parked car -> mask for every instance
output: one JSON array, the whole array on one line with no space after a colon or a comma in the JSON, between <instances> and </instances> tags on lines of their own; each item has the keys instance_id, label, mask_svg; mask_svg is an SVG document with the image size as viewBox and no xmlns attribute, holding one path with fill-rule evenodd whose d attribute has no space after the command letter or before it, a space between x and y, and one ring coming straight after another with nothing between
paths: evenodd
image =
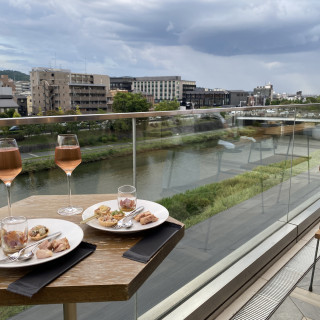
<instances>
[{"instance_id":1,"label":"parked car","mask_svg":"<svg viewBox=\"0 0 320 320\"><path fill-rule=\"evenodd\" d=\"M16 131L20 130L19 126L13 126L9 128L9 131Z\"/></svg>"}]
</instances>

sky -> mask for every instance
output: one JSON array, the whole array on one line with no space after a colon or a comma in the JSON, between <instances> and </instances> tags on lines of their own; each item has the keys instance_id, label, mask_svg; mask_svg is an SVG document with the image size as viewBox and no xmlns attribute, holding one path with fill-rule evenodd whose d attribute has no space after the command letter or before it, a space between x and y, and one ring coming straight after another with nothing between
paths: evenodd
<instances>
[{"instance_id":1,"label":"sky","mask_svg":"<svg viewBox=\"0 0 320 320\"><path fill-rule=\"evenodd\" d=\"M183 80L194 80L199 87L233 90L252 90L256 87L271 83L277 93L294 93L300 90L305 94L320 94L320 0L312 0L136 0L0 0L0 70L8 69L21 71L28 74L34 67L62 68L81 73L106 74L112 77L129 76L181 76Z\"/></svg>"}]
</instances>

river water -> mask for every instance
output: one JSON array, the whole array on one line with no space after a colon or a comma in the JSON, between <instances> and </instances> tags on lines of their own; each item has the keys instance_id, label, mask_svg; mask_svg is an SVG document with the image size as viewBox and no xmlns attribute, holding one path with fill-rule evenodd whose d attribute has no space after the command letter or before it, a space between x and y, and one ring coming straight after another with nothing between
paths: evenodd
<instances>
[{"instance_id":1,"label":"river water","mask_svg":"<svg viewBox=\"0 0 320 320\"><path fill-rule=\"evenodd\" d=\"M208 179L209 176L215 177L218 166L218 157L216 151L215 143L208 143L204 146L190 146L178 147L174 150L160 150L143 153L137 155L137 189L139 198L154 201L195 187L201 184L201 180ZM74 170L71 180L72 194L92 194L117 193L118 186L126 184L132 184L133 179L132 172L132 156L127 157L122 157L89 163L81 164ZM58 168L49 170L20 175L13 181L11 190L12 198L12 202L34 195L49 194L67 194L67 180L66 175L61 169ZM0 205L4 206L7 204L6 193L3 182L1 183L0 190Z\"/></svg>"}]
</instances>

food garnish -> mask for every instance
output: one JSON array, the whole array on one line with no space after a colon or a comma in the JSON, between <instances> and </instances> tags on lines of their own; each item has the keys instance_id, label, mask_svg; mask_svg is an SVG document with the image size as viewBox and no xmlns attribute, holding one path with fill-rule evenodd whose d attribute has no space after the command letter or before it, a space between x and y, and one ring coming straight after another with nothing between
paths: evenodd
<instances>
[{"instance_id":1,"label":"food garnish","mask_svg":"<svg viewBox=\"0 0 320 320\"><path fill-rule=\"evenodd\" d=\"M112 211L111 214L112 217L117 220L120 220L125 217L125 213L121 210L114 210L116 211Z\"/></svg>"}]
</instances>

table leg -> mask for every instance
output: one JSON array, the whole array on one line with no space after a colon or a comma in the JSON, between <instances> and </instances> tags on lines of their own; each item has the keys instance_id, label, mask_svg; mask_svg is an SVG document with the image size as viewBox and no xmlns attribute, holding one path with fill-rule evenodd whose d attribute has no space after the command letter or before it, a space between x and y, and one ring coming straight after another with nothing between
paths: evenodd
<instances>
[{"instance_id":1,"label":"table leg","mask_svg":"<svg viewBox=\"0 0 320 320\"><path fill-rule=\"evenodd\" d=\"M63 307L64 320L77 320L77 307L76 303L65 303L64 302Z\"/></svg>"}]
</instances>

